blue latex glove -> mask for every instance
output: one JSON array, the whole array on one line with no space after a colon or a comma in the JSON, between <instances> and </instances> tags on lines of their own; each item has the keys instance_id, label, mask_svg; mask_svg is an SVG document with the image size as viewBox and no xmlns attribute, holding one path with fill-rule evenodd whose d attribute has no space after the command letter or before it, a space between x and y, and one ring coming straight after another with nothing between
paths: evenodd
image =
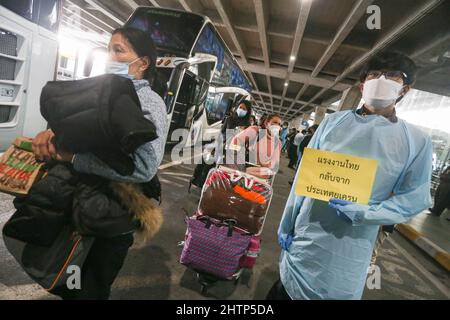
<instances>
[{"instance_id":1,"label":"blue latex glove","mask_svg":"<svg viewBox=\"0 0 450 320\"><path fill-rule=\"evenodd\" d=\"M336 205L344 205L342 206L348 205L353 203L351 202L339 199L330 199L329 204L329 206L335 209L337 209Z\"/></svg>"},{"instance_id":2,"label":"blue latex glove","mask_svg":"<svg viewBox=\"0 0 450 320\"><path fill-rule=\"evenodd\" d=\"M278 235L278 240L279 244L283 250L288 251L290 246L291 246L293 240L293 236L289 234L286 234L282 233Z\"/></svg>"},{"instance_id":3,"label":"blue latex glove","mask_svg":"<svg viewBox=\"0 0 450 320\"><path fill-rule=\"evenodd\" d=\"M345 220L350 221L352 220L343 213L340 209L341 206L346 206L354 203L347 201L339 199L330 199L329 204L330 207L336 210L336 214L340 217L343 217Z\"/></svg>"}]
</instances>

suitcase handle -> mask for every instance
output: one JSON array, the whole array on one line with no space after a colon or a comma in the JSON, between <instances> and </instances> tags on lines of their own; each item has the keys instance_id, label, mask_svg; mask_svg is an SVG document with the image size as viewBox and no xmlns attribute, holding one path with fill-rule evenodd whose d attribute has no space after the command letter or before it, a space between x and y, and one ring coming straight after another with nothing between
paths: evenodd
<instances>
[{"instance_id":1,"label":"suitcase handle","mask_svg":"<svg viewBox=\"0 0 450 320\"><path fill-rule=\"evenodd\" d=\"M238 223L237 222L235 219L228 219L223 221L228 225L228 232L227 236L230 237L232 237L233 233L234 226Z\"/></svg>"}]
</instances>

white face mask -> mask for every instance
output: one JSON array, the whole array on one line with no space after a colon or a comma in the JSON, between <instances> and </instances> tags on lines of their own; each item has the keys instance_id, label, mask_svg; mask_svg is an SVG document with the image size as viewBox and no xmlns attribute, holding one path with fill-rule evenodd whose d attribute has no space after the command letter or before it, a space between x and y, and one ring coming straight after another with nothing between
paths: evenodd
<instances>
[{"instance_id":1,"label":"white face mask","mask_svg":"<svg viewBox=\"0 0 450 320\"><path fill-rule=\"evenodd\" d=\"M248 113L247 110L245 110L240 108L236 111L236 115L237 114L239 118L244 118L247 114Z\"/></svg>"},{"instance_id":2,"label":"white face mask","mask_svg":"<svg viewBox=\"0 0 450 320\"><path fill-rule=\"evenodd\" d=\"M272 136L278 136L281 128L279 125L270 125L272 126L268 126L270 127L268 128Z\"/></svg>"},{"instance_id":3,"label":"white face mask","mask_svg":"<svg viewBox=\"0 0 450 320\"><path fill-rule=\"evenodd\" d=\"M403 85L395 81L386 79L384 75L379 78L366 81L364 85L362 97L367 105L373 107L377 109L385 108L395 103L400 96Z\"/></svg>"},{"instance_id":4,"label":"white face mask","mask_svg":"<svg viewBox=\"0 0 450 320\"><path fill-rule=\"evenodd\" d=\"M113 74L121 76L127 78L131 80L134 80L134 75L130 75L129 72L129 66L141 59L142 58L138 58L133 61L129 63L113 61L108 61L105 66L105 73L108 74Z\"/></svg>"}]
</instances>

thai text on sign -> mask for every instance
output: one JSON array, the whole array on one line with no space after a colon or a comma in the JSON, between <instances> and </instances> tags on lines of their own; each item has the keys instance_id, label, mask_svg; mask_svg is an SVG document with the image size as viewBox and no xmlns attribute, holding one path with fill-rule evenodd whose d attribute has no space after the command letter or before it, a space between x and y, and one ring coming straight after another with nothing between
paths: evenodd
<instances>
[{"instance_id":1,"label":"thai text on sign","mask_svg":"<svg viewBox=\"0 0 450 320\"><path fill-rule=\"evenodd\" d=\"M334 198L362 204L367 204L370 198L376 174L378 163L376 160L332 152L307 148L304 152L302 158L296 184L295 191L297 195L304 196L320 200L327 201Z\"/></svg>"}]
</instances>

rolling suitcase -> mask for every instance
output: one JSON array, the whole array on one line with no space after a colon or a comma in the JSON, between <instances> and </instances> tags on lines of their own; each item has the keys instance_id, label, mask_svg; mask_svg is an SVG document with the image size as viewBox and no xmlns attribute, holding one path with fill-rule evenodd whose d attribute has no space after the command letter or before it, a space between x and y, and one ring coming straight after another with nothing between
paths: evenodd
<instances>
[{"instance_id":1,"label":"rolling suitcase","mask_svg":"<svg viewBox=\"0 0 450 320\"><path fill-rule=\"evenodd\" d=\"M242 172L222 167L210 170L203 188L198 211L201 214L223 221L231 219L237 222L236 226L247 231L252 234L259 235L262 231L265 219L272 197L273 191L271 185L266 181Z\"/></svg>"}]
</instances>

